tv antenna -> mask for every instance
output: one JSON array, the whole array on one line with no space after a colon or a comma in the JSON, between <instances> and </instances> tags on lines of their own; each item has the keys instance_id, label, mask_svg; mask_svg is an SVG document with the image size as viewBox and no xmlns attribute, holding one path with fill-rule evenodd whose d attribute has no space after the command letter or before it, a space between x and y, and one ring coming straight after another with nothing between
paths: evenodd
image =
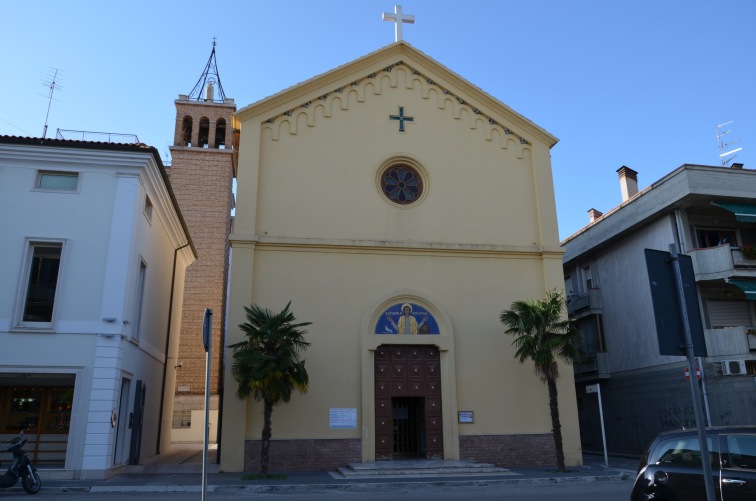
<instances>
[{"instance_id":1,"label":"tv antenna","mask_svg":"<svg viewBox=\"0 0 756 501\"><path fill-rule=\"evenodd\" d=\"M721 131L722 128L734 122L733 121L729 121L715 126L715 131L718 145L720 161L722 166L725 167L737 156L736 154L744 148L738 147L731 149L730 148L734 145L741 143L739 139L727 142L723 141L724 136L731 132L731 130Z\"/></svg>"},{"instance_id":2,"label":"tv antenna","mask_svg":"<svg viewBox=\"0 0 756 501\"><path fill-rule=\"evenodd\" d=\"M48 96L48 106L45 121L42 138L45 139L48 127L48 121L51 104L53 99L53 95L55 90L63 90L58 83L59 73L61 73L60 77L62 78L62 72L64 71L56 68L51 68L49 72L51 75L47 80L43 80L43 85L48 87L49 91Z\"/></svg>"}]
</instances>

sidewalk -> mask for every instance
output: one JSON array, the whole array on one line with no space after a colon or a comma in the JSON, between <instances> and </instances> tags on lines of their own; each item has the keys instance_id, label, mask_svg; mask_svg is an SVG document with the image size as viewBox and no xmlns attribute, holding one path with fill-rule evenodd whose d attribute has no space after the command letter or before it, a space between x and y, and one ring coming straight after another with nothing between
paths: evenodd
<instances>
[{"instance_id":1,"label":"sidewalk","mask_svg":"<svg viewBox=\"0 0 756 501\"><path fill-rule=\"evenodd\" d=\"M383 489L387 487L408 488L419 484L439 486L459 485L463 486L486 485L520 485L552 483L579 483L617 481L634 477L637 466L637 460L609 458L609 469L605 468L603 456L584 455L584 467L569 468L567 473L561 473L552 468L511 468L499 473L483 474L435 474L431 472L423 475L379 475L360 478L345 478L336 472L296 472L286 473L286 479L243 480L244 473L211 473L213 465L208 468L208 492L248 492L253 493L289 491L300 492L310 489L327 489L357 491ZM43 484L43 492L86 492L95 493L118 492L201 492L201 451L198 465L196 455L185 460L180 464L200 466L199 472L183 473L170 473L163 471L168 469L164 463L160 468L160 461L153 461L153 469L146 464L143 472L128 472L103 481L83 480L45 480L44 470L39 471Z\"/></svg>"}]
</instances>

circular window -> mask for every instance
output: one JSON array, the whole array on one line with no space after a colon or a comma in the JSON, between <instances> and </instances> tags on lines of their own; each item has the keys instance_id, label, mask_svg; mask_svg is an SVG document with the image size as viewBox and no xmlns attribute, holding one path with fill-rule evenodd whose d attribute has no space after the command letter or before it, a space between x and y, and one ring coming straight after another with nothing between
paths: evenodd
<instances>
[{"instance_id":1,"label":"circular window","mask_svg":"<svg viewBox=\"0 0 756 501\"><path fill-rule=\"evenodd\" d=\"M406 205L411 204L419 200L423 192L423 181L416 169L405 164L394 164L385 169L381 175L380 181L382 190L385 196L391 201L400 205Z\"/></svg>"}]
</instances>

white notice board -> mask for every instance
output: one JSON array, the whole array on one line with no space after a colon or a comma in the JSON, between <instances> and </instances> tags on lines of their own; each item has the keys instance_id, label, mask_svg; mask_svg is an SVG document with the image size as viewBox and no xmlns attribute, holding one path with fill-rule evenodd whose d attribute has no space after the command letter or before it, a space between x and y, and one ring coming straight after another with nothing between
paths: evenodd
<instances>
[{"instance_id":1,"label":"white notice board","mask_svg":"<svg viewBox=\"0 0 756 501\"><path fill-rule=\"evenodd\" d=\"M329 429L357 429L357 408L331 408L329 411Z\"/></svg>"}]
</instances>

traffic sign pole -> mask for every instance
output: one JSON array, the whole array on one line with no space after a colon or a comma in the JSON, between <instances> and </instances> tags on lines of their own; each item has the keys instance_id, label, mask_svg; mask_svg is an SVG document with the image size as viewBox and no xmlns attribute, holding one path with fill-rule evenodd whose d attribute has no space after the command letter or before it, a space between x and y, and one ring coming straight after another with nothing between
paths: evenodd
<instances>
[{"instance_id":1,"label":"traffic sign pole","mask_svg":"<svg viewBox=\"0 0 756 501\"><path fill-rule=\"evenodd\" d=\"M701 400L697 381L689 377L690 386L693 398L693 406L700 445L701 457L707 501L715 501L712 469L706 437L705 421L701 407ZM694 349L685 298L680 264L675 244L669 244L670 258L673 264L677 287L685 342L685 350L689 374L695 373L696 369L694 358Z\"/></svg>"},{"instance_id":2,"label":"traffic sign pole","mask_svg":"<svg viewBox=\"0 0 756 501\"><path fill-rule=\"evenodd\" d=\"M208 456L209 434L210 425L209 420L210 394L211 368L212 323L213 310L206 307L203 320L203 330L202 334L203 346L206 352L206 364L205 409L205 423L203 451L202 478L202 487L201 500L205 501L207 497Z\"/></svg>"}]
</instances>

